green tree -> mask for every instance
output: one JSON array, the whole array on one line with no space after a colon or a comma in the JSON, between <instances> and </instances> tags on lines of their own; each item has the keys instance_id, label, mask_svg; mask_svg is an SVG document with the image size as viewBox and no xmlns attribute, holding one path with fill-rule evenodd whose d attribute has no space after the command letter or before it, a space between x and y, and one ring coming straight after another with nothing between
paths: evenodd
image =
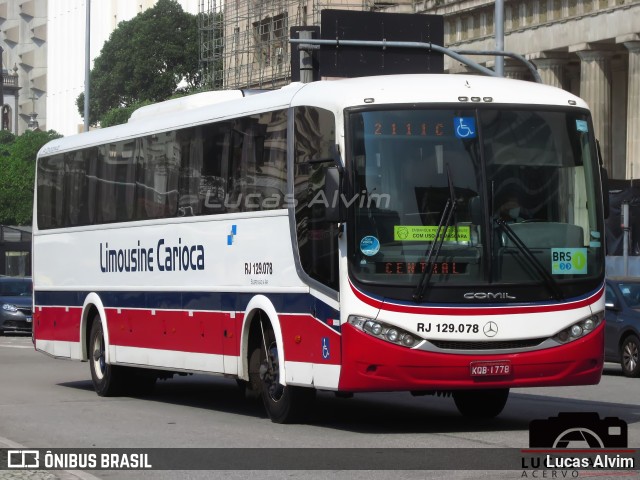
<instances>
[{"instance_id":1,"label":"green tree","mask_svg":"<svg viewBox=\"0 0 640 480\"><path fill-rule=\"evenodd\" d=\"M17 225L26 225L31 223L32 217L35 168L35 162L38 151L49 141L62 136L54 131L45 132L39 131L28 131L22 135L15 137L11 143L4 143L0 145L0 150L5 151L0 156L0 194L0 224Z\"/></svg>"},{"instance_id":2,"label":"green tree","mask_svg":"<svg viewBox=\"0 0 640 480\"><path fill-rule=\"evenodd\" d=\"M108 111L101 117L100 122L101 127L107 127L122 124L127 122L134 111L143 106L153 103L145 99L144 101L136 102L129 106L120 108L115 108Z\"/></svg>"},{"instance_id":3,"label":"green tree","mask_svg":"<svg viewBox=\"0 0 640 480\"><path fill-rule=\"evenodd\" d=\"M2 146L13 143L15 139L15 135L9 131L7 130L0 130L0 146Z\"/></svg>"},{"instance_id":4,"label":"green tree","mask_svg":"<svg viewBox=\"0 0 640 480\"><path fill-rule=\"evenodd\" d=\"M95 125L109 110L130 106L138 102L146 100L156 102L167 99L175 93L182 82L187 82L184 90L190 91L199 87L201 80L199 69L198 32L196 16L183 11L181 6L174 0L158 0L155 6L139 14L131 20L121 22L104 45L99 56L95 59L94 66L90 73L90 124ZM84 115L84 93L75 100L80 114Z\"/></svg>"}]
</instances>

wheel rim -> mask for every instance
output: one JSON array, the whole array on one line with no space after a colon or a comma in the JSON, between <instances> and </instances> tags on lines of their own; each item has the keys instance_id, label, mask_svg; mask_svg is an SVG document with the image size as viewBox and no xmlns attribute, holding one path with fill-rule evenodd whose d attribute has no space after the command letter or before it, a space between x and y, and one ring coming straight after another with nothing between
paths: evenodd
<instances>
[{"instance_id":1,"label":"wheel rim","mask_svg":"<svg viewBox=\"0 0 640 480\"><path fill-rule=\"evenodd\" d=\"M267 367L263 379L265 383L266 389L269 396L272 401L277 402L281 399L284 392L284 387L279 382L279 363L277 346L274 341L269 347L267 354L270 359L270 363L265 360L266 366ZM272 365L272 371L269 367L269 363Z\"/></svg>"},{"instance_id":2,"label":"wheel rim","mask_svg":"<svg viewBox=\"0 0 640 480\"><path fill-rule=\"evenodd\" d=\"M104 350L104 344L103 340L102 335L96 335L95 339L94 339L92 360L94 368L94 371L98 379L102 380L104 377L105 367L106 369Z\"/></svg>"},{"instance_id":3,"label":"wheel rim","mask_svg":"<svg viewBox=\"0 0 640 480\"><path fill-rule=\"evenodd\" d=\"M638 345L632 341L628 341L623 348L623 365L626 371L631 372L637 368L639 357Z\"/></svg>"}]
</instances>

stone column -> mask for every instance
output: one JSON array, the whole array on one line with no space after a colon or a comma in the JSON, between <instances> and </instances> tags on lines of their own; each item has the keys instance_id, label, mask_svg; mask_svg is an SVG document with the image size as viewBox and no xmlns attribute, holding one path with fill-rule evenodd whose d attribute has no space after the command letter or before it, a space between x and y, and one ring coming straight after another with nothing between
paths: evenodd
<instances>
[{"instance_id":1,"label":"stone column","mask_svg":"<svg viewBox=\"0 0 640 480\"><path fill-rule=\"evenodd\" d=\"M505 65L504 70L505 77L512 79L525 80L529 78L530 76L528 69L520 63L516 65L514 64L509 64Z\"/></svg>"},{"instance_id":2,"label":"stone column","mask_svg":"<svg viewBox=\"0 0 640 480\"><path fill-rule=\"evenodd\" d=\"M565 59L555 58L541 58L532 61L536 66L544 84L560 88L563 88L563 79Z\"/></svg>"},{"instance_id":3,"label":"stone column","mask_svg":"<svg viewBox=\"0 0 640 480\"><path fill-rule=\"evenodd\" d=\"M580 82L580 95L587 103L592 113L595 137L599 140L605 168L612 172L611 137L611 70L610 65L612 52L599 50L582 50L576 52L581 61Z\"/></svg>"},{"instance_id":4,"label":"stone column","mask_svg":"<svg viewBox=\"0 0 640 480\"><path fill-rule=\"evenodd\" d=\"M624 42L624 44L629 53L628 66L627 120L626 165L626 178L640 178L640 41Z\"/></svg>"}]
</instances>

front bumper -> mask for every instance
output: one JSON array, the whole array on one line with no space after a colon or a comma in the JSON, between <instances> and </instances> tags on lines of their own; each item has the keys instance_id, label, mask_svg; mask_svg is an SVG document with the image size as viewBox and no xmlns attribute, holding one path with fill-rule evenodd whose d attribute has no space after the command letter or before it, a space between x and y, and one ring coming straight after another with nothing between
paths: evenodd
<instances>
[{"instance_id":1,"label":"front bumper","mask_svg":"<svg viewBox=\"0 0 640 480\"><path fill-rule=\"evenodd\" d=\"M0 318L0 332L10 332L31 333L33 326L33 322L27 320L33 317L25 315L19 312L18 314L7 316Z\"/></svg>"},{"instance_id":2,"label":"front bumper","mask_svg":"<svg viewBox=\"0 0 640 480\"><path fill-rule=\"evenodd\" d=\"M604 322L590 334L580 339L558 347L529 352L485 355L425 352L394 345L373 337L347 324L342 327L342 366L339 384L339 391L394 391L409 390L414 391L507 388L598 384L602 375L604 344ZM509 360L512 366L510 375L489 377L471 377L470 363L477 361L494 361Z\"/></svg>"}]
</instances>

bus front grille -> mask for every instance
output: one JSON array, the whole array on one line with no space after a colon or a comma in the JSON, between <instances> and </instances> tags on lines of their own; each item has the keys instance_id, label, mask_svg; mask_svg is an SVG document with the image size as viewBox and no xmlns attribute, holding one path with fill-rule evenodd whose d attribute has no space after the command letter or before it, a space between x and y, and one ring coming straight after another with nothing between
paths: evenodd
<instances>
[{"instance_id":1,"label":"bus front grille","mask_svg":"<svg viewBox=\"0 0 640 480\"><path fill-rule=\"evenodd\" d=\"M433 345L440 349L453 350L504 350L528 348L534 347L540 344L546 340L545 338L537 338L535 339L499 341L475 341L471 342L465 341L453 341L429 340Z\"/></svg>"}]
</instances>

